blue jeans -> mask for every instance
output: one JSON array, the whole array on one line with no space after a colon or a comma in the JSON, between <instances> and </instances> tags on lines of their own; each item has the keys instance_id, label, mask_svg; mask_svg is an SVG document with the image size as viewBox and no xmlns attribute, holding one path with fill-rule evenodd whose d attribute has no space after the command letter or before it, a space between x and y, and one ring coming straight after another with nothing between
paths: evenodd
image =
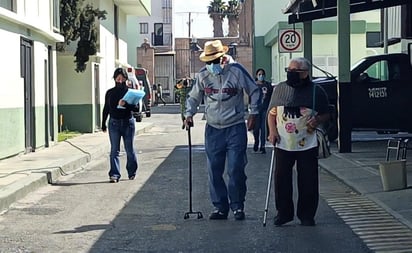
<instances>
[{"instance_id":1,"label":"blue jeans","mask_svg":"<svg viewBox=\"0 0 412 253\"><path fill-rule=\"evenodd\" d=\"M227 128L219 129L206 125L205 134L205 147L207 158L207 162L209 177L209 189L212 202L216 209L226 213L229 211L229 208L234 211L238 209L243 210L246 192L246 182L245 167L247 163L246 148L247 150L247 132L245 124L241 123ZM229 178L228 186L227 187L223 177L225 167L227 157L227 171Z\"/></svg>"},{"instance_id":2,"label":"blue jeans","mask_svg":"<svg viewBox=\"0 0 412 253\"><path fill-rule=\"evenodd\" d=\"M266 110L263 111L258 114L255 126L253 130L254 142L254 147L259 147L259 143L260 144L260 148L265 148L266 140Z\"/></svg>"},{"instance_id":3,"label":"blue jeans","mask_svg":"<svg viewBox=\"0 0 412 253\"><path fill-rule=\"evenodd\" d=\"M133 117L129 119L117 119L109 118L109 136L111 145L110 158L110 164L109 177L114 177L121 178L119 159L120 145L121 138L123 138L124 146L127 156L127 160L126 167L129 177L136 175L137 167L137 158L135 153L133 144L135 132L135 121Z\"/></svg>"}]
</instances>

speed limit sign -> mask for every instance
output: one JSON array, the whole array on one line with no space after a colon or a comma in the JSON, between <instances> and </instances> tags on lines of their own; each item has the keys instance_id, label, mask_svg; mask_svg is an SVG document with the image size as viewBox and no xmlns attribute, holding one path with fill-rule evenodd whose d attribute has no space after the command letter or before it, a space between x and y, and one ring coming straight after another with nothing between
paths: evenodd
<instances>
[{"instance_id":1,"label":"speed limit sign","mask_svg":"<svg viewBox=\"0 0 412 253\"><path fill-rule=\"evenodd\" d=\"M303 38L302 37L302 29L282 29L284 30L279 30L279 41L278 45L280 54L281 53L294 52L302 52L303 48L302 43Z\"/></svg>"}]
</instances>

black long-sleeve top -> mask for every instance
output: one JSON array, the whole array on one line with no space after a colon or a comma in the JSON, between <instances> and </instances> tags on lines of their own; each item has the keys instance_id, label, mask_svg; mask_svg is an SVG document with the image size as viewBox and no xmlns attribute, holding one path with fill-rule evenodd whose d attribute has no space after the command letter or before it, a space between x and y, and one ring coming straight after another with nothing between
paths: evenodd
<instances>
[{"instance_id":1,"label":"black long-sleeve top","mask_svg":"<svg viewBox=\"0 0 412 253\"><path fill-rule=\"evenodd\" d=\"M130 119L132 116L132 111L136 111L138 109L135 105L125 104L125 109L121 109L117 108L119 100L122 99L128 90L128 88L125 83L121 84L116 84L116 86L110 89L106 92L102 118L102 130L105 131L107 127L106 122L110 113L110 117L114 119Z\"/></svg>"}]
</instances>

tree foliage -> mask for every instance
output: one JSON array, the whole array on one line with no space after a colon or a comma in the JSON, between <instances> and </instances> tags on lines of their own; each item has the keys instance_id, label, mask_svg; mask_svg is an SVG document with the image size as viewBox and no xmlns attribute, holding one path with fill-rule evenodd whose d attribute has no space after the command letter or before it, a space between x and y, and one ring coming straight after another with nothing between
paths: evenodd
<instances>
[{"instance_id":1,"label":"tree foliage","mask_svg":"<svg viewBox=\"0 0 412 253\"><path fill-rule=\"evenodd\" d=\"M56 47L58 51L65 51L67 45L74 41L78 41L76 51L74 55L76 64L75 72L84 72L86 68L86 64L89 60L89 56L96 54L98 45L98 34L96 21L106 19L106 11L102 11L97 8L95 9L91 3L83 7L84 0L60 0L60 15L61 32L65 39L65 42L61 43L57 43Z\"/></svg>"},{"instance_id":2,"label":"tree foliage","mask_svg":"<svg viewBox=\"0 0 412 253\"><path fill-rule=\"evenodd\" d=\"M238 18L241 10L241 6L239 0L229 0L223 11L224 15L225 13L227 18L228 16L228 18L234 16L232 17Z\"/></svg>"},{"instance_id":3,"label":"tree foliage","mask_svg":"<svg viewBox=\"0 0 412 253\"><path fill-rule=\"evenodd\" d=\"M223 37L223 31L222 26L224 18L228 19L229 28L229 32L228 36L233 37L238 35L238 25L239 17L242 7L242 3L245 1L233 0L229 0L227 3L221 0L212 0L208 8L208 12L209 16L213 21L213 27L214 37Z\"/></svg>"},{"instance_id":4,"label":"tree foliage","mask_svg":"<svg viewBox=\"0 0 412 253\"><path fill-rule=\"evenodd\" d=\"M213 0L209 3L211 4L208 6L208 12L209 16L213 21L213 29L214 37L223 37L223 27L222 29L223 20L225 16L224 12L225 8L225 4L226 3L221 0Z\"/></svg>"}]
</instances>

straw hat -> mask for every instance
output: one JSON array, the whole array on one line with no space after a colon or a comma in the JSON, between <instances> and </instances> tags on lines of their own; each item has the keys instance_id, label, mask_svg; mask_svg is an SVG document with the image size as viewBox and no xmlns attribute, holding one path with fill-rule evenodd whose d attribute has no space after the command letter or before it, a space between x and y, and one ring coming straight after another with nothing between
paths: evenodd
<instances>
[{"instance_id":1,"label":"straw hat","mask_svg":"<svg viewBox=\"0 0 412 253\"><path fill-rule=\"evenodd\" d=\"M220 57L225 54L228 50L228 47L223 45L222 44L221 40L215 40L213 41L209 41L205 42L204 46L204 50L199 57L200 60L204 62L206 62L211 61Z\"/></svg>"}]
</instances>

